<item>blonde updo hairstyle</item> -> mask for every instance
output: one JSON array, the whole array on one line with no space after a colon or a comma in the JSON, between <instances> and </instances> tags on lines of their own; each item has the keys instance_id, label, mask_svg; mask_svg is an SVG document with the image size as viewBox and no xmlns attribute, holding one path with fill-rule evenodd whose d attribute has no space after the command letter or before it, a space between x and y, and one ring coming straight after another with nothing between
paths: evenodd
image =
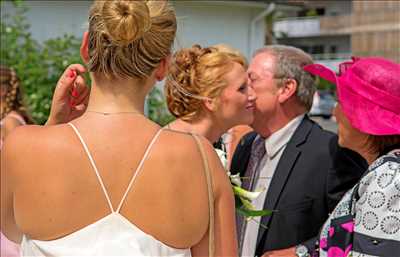
<instances>
[{"instance_id":1,"label":"blonde updo hairstyle","mask_svg":"<svg viewBox=\"0 0 400 257\"><path fill-rule=\"evenodd\" d=\"M246 68L246 59L238 52L230 51L226 48L211 47L203 48L198 45L193 45L192 47L183 49L175 53L174 57L169 70L169 75L166 80L165 91L168 109L175 117L187 121L192 121L199 117L203 110L203 103L204 99L216 99L227 85L227 83L224 77L232 68L235 61Z\"/></svg>"},{"instance_id":2,"label":"blonde updo hairstyle","mask_svg":"<svg viewBox=\"0 0 400 257\"><path fill-rule=\"evenodd\" d=\"M239 63L247 69L248 65L246 58L241 53L241 52L234 48L226 44L218 44L211 46L215 48L220 52L223 52L227 54L233 61Z\"/></svg>"},{"instance_id":3,"label":"blonde updo hairstyle","mask_svg":"<svg viewBox=\"0 0 400 257\"><path fill-rule=\"evenodd\" d=\"M173 44L176 32L176 18L174 10L170 4L166 1L141 1L115 0L97 1L91 7L89 18L89 54L90 60L88 64L89 71L101 74L109 78L135 78L144 79L149 77L153 71L159 64L161 60L169 55Z\"/></svg>"}]
</instances>

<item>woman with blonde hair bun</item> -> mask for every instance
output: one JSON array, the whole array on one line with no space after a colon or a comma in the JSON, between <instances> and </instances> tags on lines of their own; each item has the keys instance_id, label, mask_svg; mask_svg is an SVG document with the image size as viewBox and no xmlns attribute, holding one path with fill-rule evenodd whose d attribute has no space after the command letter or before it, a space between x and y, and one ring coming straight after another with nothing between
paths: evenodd
<instances>
[{"instance_id":1,"label":"woman with blonde hair bun","mask_svg":"<svg viewBox=\"0 0 400 257\"><path fill-rule=\"evenodd\" d=\"M174 56L166 82L165 91L167 99L167 104L170 112L178 119L168 125L169 128L181 131L196 133L205 137L213 143L219 139L223 133L227 132L231 128L237 125L244 124L250 124L253 120L253 116L254 102L256 98L253 89L247 86L246 61L244 57L237 51L226 45L217 45L213 47L201 48L198 44L192 47L178 51Z\"/></svg>"},{"instance_id":2,"label":"woman with blonde hair bun","mask_svg":"<svg viewBox=\"0 0 400 257\"><path fill-rule=\"evenodd\" d=\"M16 242L20 242L23 256L237 256L237 249L233 194L229 180L212 146L207 140L189 133L183 133L161 128L143 115L145 98L156 82L162 80L166 76L169 58L176 31L176 18L173 8L165 1L94 1L89 14L89 32L84 34L81 49L81 55L89 70L92 82L90 96L84 89L81 75L86 69L81 65L70 65L60 79L53 97L52 111L46 127L28 126L19 128L7 138L2 154L1 183L1 229L7 237Z\"/></svg>"}]
</instances>

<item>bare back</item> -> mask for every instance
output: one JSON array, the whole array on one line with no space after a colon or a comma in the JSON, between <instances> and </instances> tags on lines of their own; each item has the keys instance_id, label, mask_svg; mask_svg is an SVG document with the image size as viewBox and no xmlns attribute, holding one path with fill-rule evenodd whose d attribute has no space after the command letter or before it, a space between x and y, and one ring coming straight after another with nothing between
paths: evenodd
<instances>
[{"instance_id":1,"label":"bare back","mask_svg":"<svg viewBox=\"0 0 400 257\"><path fill-rule=\"evenodd\" d=\"M24 159L15 163L12 169L16 177L15 192L15 219L22 233L39 240L51 240L63 237L99 220L111 213L105 195L80 141L70 126L66 125L49 127L30 127L20 133L25 146L17 146ZM142 230L168 245L178 248L188 248L199 242L208 230L208 200L206 182L202 160L195 142L190 135L164 130L155 141L121 208L121 214ZM150 142L160 128L143 117L95 117L91 116L72 121L86 143L109 195L114 211L117 207Z\"/></svg>"}]
</instances>

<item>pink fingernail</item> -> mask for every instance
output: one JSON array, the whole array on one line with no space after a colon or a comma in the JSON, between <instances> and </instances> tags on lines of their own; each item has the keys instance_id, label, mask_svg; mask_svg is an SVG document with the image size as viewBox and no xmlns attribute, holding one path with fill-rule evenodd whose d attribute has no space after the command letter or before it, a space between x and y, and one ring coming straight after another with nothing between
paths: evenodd
<instances>
[{"instance_id":1,"label":"pink fingernail","mask_svg":"<svg viewBox=\"0 0 400 257\"><path fill-rule=\"evenodd\" d=\"M79 96L78 91L74 88L71 93L72 96L74 97L78 97Z\"/></svg>"},{"instance_id":2,"label":"pink fingernail","mask_svg":"<svg viewBox=\"0 0 400 257\"><path fill-rule=\"evenodd\" d=\"M76 75L76 71L74 70L70 70L68 75L70 78L74 78Z\"/></svg>"},{"instance_id":3,"label":"pink fingernail","mask_svg":"<svg viewBox=\"0 0 400 257\"><path fill-rule=\"evenodd\" d=\"M72 108L73 106L74 108L76 104L74 100L75 99L71 99L69 102L69 106Z\"/></svg>"}]
</instances>

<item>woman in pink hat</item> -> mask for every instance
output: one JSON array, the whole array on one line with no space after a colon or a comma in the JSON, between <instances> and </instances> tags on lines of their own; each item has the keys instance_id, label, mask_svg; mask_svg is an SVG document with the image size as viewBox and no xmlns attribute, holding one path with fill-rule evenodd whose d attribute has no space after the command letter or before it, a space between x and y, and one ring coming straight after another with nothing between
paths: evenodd
<instances>
[{"instance_id":1,"label":"woman in pink hat","mask_svg":"<svg viewBox=\"0 0 400 257\"><path fill-rule=\"evenodd\" d=\"M316 64L305 66L305 70L336 84L339 102L334 111L338 124L339 144L355 151L362 155L368 162L370 166L361 179L350 191L345 194L322 228L319 241L315 251L312 256L361 256L398 256L400 249L400 65L385 59L376 57L370 58L353 59L353 61L340 64L340 73L337 77L334 72L323 66Z\"/></svg>"}]
</instances>

